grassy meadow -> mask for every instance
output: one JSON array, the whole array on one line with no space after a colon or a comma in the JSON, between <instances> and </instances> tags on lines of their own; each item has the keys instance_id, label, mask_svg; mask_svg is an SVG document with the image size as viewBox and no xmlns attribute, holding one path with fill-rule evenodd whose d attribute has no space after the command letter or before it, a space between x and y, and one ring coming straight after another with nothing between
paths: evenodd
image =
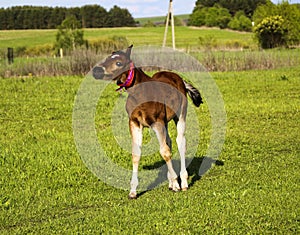
<instances>
[{"instance_id":1,"label":"grassy meadow","mask_svg":"<svg viewBox=\"0 0 300 235\"><path fill-rule=\"evenodd\" d=\"M188 47L198 47L199 43L199 37L210 39L212 37L216 39L218 44L226 46L228 44L237 42L248 47L253 47L254 45L252 35L251 33L236 32L228 30L221 30L216 28L212 29L188 27L181 26L183 27L176 27L175 37L176 35L176 47L184 49ZM119 28L87 29L84 30L85 39L89 40L112 37L117 35L118 36L126 37L129 43L136 46L147 45L162 45L164 33L164 27L160 27L146 28L139 27L135 28ZM56 30L9 30L5 31L0 31L0 48L15 47L24 47L28 48L46 44L53 44L55 41ZM167 46L171 46L171 31L169 31L168 36L169 37Z\"/></svg>"},{"instance_id":2,"label":"grassy meadow","mask_svg":"<svg viewBox=\"0 0 300 235\"><path fill-rule=\"evenodd\" d=\"M128 192L108 185L98 179L86 168L77 152L73 137L72 124L72 114L75 96L81 82L82 77L44 77L0 79L1 94L0 105L0 165L0 182L1 186L0 199L0 234L23 234L28 233L41 234L99 233L110 234L278 234L297 234L299 230L299 171L299 151L300 85L299 68L294 68L263 71L212 73L223 96L227 113L227 132L224 148L218 160L222 163L215 166L201 178L196 174L207 146L209 115L206 104L200 109L201 131L201 140L200 147L189 169L191 188L186 192L172 193L164 186L143 193L137 200L131 201L127 199ZM110 121L106 113L99 111L96 124L99 133L104 127L109 131ZM130 153L121 151L116 158L125 165L130 165ZM111 96L118 95L112 91L98 102L103 105L110 106L114 104ZM113 152L115 144L113 137L104 135L99 138L106 143L108 148ZM155 165L157 160L145 157L144 161Z\"/></svg>"},{"instance_id":3,"label":"grassy meadow","mask_svg":"<svg viewBox=\"0 0 300 235\"><path fill-rule=\"evenodd\" d=\"M244 52L218 51L212 55L210 51L197 51L200 36L208 41L213 35L218 45L225 46L235 41L242 42L250 48L255 47L251 33L242 33L224 30L177 27L176 31L178 48L186 51L194 47L191 54L207 65L222 66L226 62L228 66L211 73L223 97L227 114L226 137L222 152L218 160L208 172L200 177L198 171L209 143L210 133L210 113L206 102L195 112L200 121L200 143L192 162L188 168L190 189L186 192L173 193L164 185L145 192L140 192L138 200L127 200L130 178L126 179L128 183L128 191L110 186L96 177L84 164L76 148L72 124L74 102L79 88L84 79L82 76L17 76L0 79L0 234L300 234L300 196L299 192L300 166L299 162L300 144L299 122L300 118L300 80L299 49L289 50L251 51ZM114 106L119 94L115 92L116 84L110 84L98 102L95 119L96 132L99 140L105 147L107 154L115 163L129 169L131 165L130 153L118 147L111 128L111 118L107 111ZM136 46L143 45L162 45L164 27L150 28L104 29L85 29L85 36L91 40L100 37L123 36ZM27 31L0 31L0 48L37 46L54 43L56 30ZM142 156L140 170L146 171L162 163L157 152L154 157ZM248 54L250 63L266 64L256 70L245 67L243 63L228 67L233 62L225 58L235 58L235 61L246 61ZM150 134L146 131L145 143ZM282 63L291 59L292 63ZM171 134L175 128L171 126Z\"/></svg>"}]
</instances>

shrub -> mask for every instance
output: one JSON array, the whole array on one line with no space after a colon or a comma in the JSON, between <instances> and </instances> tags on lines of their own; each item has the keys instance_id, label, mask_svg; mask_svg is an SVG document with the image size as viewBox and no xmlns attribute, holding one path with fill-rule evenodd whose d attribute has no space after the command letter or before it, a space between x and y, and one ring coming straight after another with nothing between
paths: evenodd
<instances>
[{"instance_id":1,"label":"shrub","mask_svg":"<svg viewBox=\"0 0 300 235\"><path fill-rule=\"evenodd\" d=\"M206 12L205 25L211 27L215 26L218 27L222 28L226 28L231 18L231 16L228 10L224 8L218 7L212 7L207 9L209 10Z\"/></svg>"},{"instance_id":2,"label":"shrub","mask_svg":"<svg viewBox=\"0 0 300 235\"><path fill-rule=\"evenodd\" d=\"M206 13L207 8L202 8L200 9L195 11L191 14L189 19L188 21L188 25L198 26L202 26L205 25L205 21Z\"/></svg>"},{"instance_id":3,"label":"shrub","mask_svg":"<svg viewBox=\"0 0 300 235\"><path fill-rule=\"evenodd\" d=\"M69 16L71 17L66 18L58 28L58 31L56 35L56 41L55 48L59 50L61 48L65 50L66 52L70 52L83 45L84 41L83 37L84 33L82 29L80 29L80 22L76 20L77 19L73 16Z\"/></svg>"},{"instance_id":4,"label":"shrub","mask_svg":"<svg viewBox=\"0 0 300 235\"><path fill-rule=\"evenodd\" d=\"M114 36L109 38L105 38L94 40L92 40L88 41L88 47L96 51L96 53L101 52L106 53L110 53L116 50L121 50L119 49L128 47L128 42L126 38L127 37L118 36Z\"/></svg>"},{"instance_id":5,"label":"shrub","mask_svg":"<svg viewBox=\"0 0 300 235\"><path fill-rule=\"evenodd\" d=\"M51 44L45 44L43 45L39 45L34 47L26 48L24 52L24 55L29 56L52 56L54 53L54 46Z\"/></svg>"},{"instance_id":6,"label":"shrub","mask_svg":"<svg viewBox=\"0 0 300 235\"><path fill-rule=\"evenodd\" d=\"M152 21L148 20L143 26L144 27L156 27L156 26Z\"/></svg>"},{"instance_id":7,"label":"shrub","mask_svg":"<svg viewBox=\"0 0 300 235\"><path fill-rule=\"evenodd\" d=\"M208 8L201 8L194 11L191 15L189 19L189 25L200 26L207 25L205 26L214 27L226 28L231 18L231 16L228 10L217 5L216 6Z\"/></svg>"},{"instance_id":8,"label":"shrub","mask_svg":"<svg viewBox=\"0 0 300 235\"><path fill-rule=\"evenodd\" d=\"M268 17L261 21L254 29L254 31L262 48L273 48L281 46L286 46L287 44L287 37L288 31L285 25L284 19L281 16L277 15L278 16L274 16Z\"/></svg>"},{"instance_id":9,"label":"shrub","mask_svg":"<svg viewBox=\"0 0 300 235\"><path fill-rule=\"evenodd\" d=\"M231 20L228 24L228 26L230 29L242 31L251 31L252 27L252 23L250 19L249 18L245 16L243 11L239 11Z\"/></svg>"},{"instance_id":10,"label":"shrub","mask_svg":"<svg viewBox=\"0 0 300 235\"><path fill-rule=\"evenodd\" d=\"M285 38L284 36L285 42L288 46L296 45L300 43L300 8L298 8L296 4L290 4L286 1L284 1L280 4L275 5L270 2L267 3L267 4L259 6L254 13L253 18L254 23L255 21L255 25L259 25L265 19L269 17L280 16L282 17L284 21L284 25L283 26L286 31Z\"/></svg>"},{"instance_id":11,"label":"shrub","mask_svg":"<svg viewBox=\"0 0 300 235\"><path fill-rule=\"evenodd\" d=\"M212 35L208 35L201 37L200 35L199 40L199 44L200 46L205 48L206 50L210 50L215 47L217 46L217 39Z\"/></svg>"}]
</instances>

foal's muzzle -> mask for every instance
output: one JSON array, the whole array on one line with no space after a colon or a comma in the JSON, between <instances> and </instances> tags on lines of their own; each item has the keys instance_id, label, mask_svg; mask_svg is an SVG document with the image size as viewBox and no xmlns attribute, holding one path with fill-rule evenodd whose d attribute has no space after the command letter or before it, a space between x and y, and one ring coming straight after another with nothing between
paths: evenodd
<instances>
[{"instance_id":1,"label":"foal's muzzle","mask_svg":"<svg viewBox=\"0 0 300 235\"><path fill-rule=\"evenodd\" d=\"M104 75L104 71L103 67L95 67L92 69L93 75L93 77L96 79L103 79L105 74Z\"/></svg>"}]
</instances>

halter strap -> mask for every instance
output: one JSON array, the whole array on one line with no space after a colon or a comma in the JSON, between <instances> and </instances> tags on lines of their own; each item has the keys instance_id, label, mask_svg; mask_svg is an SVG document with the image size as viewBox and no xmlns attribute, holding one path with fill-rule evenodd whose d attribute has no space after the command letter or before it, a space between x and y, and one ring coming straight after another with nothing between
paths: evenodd
<instances>
[{"instance_id":1,"label":"halter strap","mask_svg":"<svg viewBox=\"0 0 300 235\"><path fill-rule=\"evenodd\" d=\"M121 91L124 87L125 89L130 87L131 86L134 79L134 65L132 61L130 64L130 68L127 78L125 82L121 84L117 84L121 87L117 89L115 90L117 91Z\"/></svg>"}]
</instances>

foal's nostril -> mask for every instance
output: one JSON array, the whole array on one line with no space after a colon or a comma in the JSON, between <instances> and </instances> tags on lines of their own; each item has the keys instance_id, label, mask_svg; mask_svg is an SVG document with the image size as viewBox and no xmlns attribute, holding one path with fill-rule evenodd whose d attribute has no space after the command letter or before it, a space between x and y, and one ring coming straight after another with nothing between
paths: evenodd
<instances>
[{"instance_id":1,"label":"foal's nostril","mask_svg":"<svg viewBox=\"0 0 300 235\"><path fill-rule=\"evenodd\" d=\"M101 67L94 67L92 71L93 73L93 77L96 79L103 79L104 75L104 69Z\"/></svg>"}]
</instances>

